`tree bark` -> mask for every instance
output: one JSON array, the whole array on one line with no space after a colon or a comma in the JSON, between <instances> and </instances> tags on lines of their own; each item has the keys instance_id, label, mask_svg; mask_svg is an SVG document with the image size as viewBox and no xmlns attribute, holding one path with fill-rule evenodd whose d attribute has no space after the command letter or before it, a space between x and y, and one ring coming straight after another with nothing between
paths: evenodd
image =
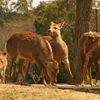
<instances>
[{"instance_id":1,"label":"tree bark","mask_svg":"<svg viewBox=\"0 0 100 100\"><path fill-rule=\"evenodd\" d=\"M92 4L92 0L76 0L76 19L75 34L75 48L74 52L73 65L73 72L76 79L79 84L81 81L81 63L79 53L78 45L78 41L81 35L86 32L91 31L91 27L90 23L91 17Z\"/></svg>"}]
</instances>

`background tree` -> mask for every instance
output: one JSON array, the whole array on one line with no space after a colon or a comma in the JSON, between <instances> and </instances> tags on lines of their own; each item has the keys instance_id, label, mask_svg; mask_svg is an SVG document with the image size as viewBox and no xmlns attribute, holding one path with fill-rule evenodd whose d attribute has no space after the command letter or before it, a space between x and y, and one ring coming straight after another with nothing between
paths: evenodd
<instances>
[{"instance_id":1,"label":"background tree","mask_svg":"<svg viewBox=\"0 0 100 100\"><path fill-rule=\"evenodd\" d=\"M76 20L75 35L75 48L74 53L73 66L73 70L75 75L78 82L81 82L81 65L79 56L78 41L80 37L83 33L88 32L90 31L90 27L91 15L92 4L92 0L76 0Z\"/></svg>"},{"instance_id":2,"label":"background tree","mask_svg":"<svg viewBox=\"0 0 100 100\"><path fill-rule=\"evenodd\" d=\"M64 41L65 41L69 48L69 55L70 63L72 64L73 55L74 43L74 37L75 29L74 31L75 23L75 11L76 7L75 4L75 0L58 0L48 3L40 3L40 4L36 10L37 17L36 18L34 24L36 29L36 33L43 35L49 35L46 32L48 29L51 21L54 21L55 23L59 23L63 21L65 22L65 23L61 31L61 34ZM58 75L58 82L62 83L60 82L70 83L71 81L70 82L70 77L68 73L67 75L67 71L65 69L65 65L62 63L61 62L59 69L60 67L60 71Z\"/></svg>"},{"instance_id":3,"label":"background tree","mask_svg":"<svg viewBox=\"0 0 100 100\"><path fill-rule=\"evenodd\" d=\"M0 0L0 26L2 26L7 23L8 19L7 15L10 11L8 7L9 1L11 0Z\"/></svg>"},{"instance_id":4,"label":"background tree","mask_svg":"<svg viewBox=\"0 0 100 100\"><path fill-rule=\"evenodd\" d=\"M76 0L56 0L52 2L51 1L47 3L48 2L41 2L39 6L37 8L33 8L32 6L32 2L34 2L34 0L18 0L9 4L10 1L11 0L0 0L0 42L0 50L3 51L5 50L5 46L6 42L11 35L16 32L21 31L31 31L41 35L48 35L46 32L48 29L51 21L54 21L55 23L59 23L63 21L66 22L61 30L61 34L63 39L66 43L68 45L69 51L69 59L71 64L71 69L78 80L79 78L80 73L79 54L77 46L78 48L78 40L79 38L84 32L89 31L89 26L91 14L91 6L92 0L77 0L77 3ZM67 72L63 63L60 63L60 72L58 76L58 82L63 83L71 83L70 78L70 76L68 76ZM95 29L94 21L94 19L92 21L93 29ZM94 16L95 16L95 12L93 12L93 16ZM77 10L76 9L76 3L77 5ZM72 63L73 64L75 65L72 66ZM76 25L75 23L76 20ZM76 14L76 10L77 12ZM76 33L75 31L76 29ZM75 51L74 49L75 47ZM73 59L74 57L74 61ZM79 74L77 74L78 72ZM9 8L8 6L9 5ZM36 72L37 74L37 71Z\"/></svg>"},{"instance_id":5,"label":"background tree","mask_svg":"<svg viewBox=\"0 0 100 100\"><path fill-rule=\"evenodd\" d=\"M14 1L10 4L12 5L14 10L18 12L16 13L21 13L25 14L27 12L31 9L33 9L32 4L33 0L17 0L17 2L14 2Z\"/></svg>"}]
</instances>

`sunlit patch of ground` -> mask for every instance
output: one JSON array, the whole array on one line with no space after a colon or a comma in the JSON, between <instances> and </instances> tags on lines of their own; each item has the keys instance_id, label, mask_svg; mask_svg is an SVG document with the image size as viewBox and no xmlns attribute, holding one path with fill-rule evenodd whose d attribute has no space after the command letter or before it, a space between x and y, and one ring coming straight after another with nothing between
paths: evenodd
<instances>
[{"instance_id":1,"label":"sunlit patch of ground","mask_svg":"<svg viewBox=\"0 0 100 100\"><path fill-rule=\"evenodd\" d=\"M37 84L39 85L34 84L36 85L26 86L22 85L6 84L0 84L0 100L100 100L100 91L99 87L98 89L84 89L84 87L80 89L70 89L72 88L71 87L75 87L76 86L65 85L67 84L63 85L62 84L58 85L58 87L66 87L66 88L60 89L62 88L57 89L59 88L55 88L51 87L53 88L42 86L44 85ZM71 88L67 88L67 87L70 87ZM91 86L86 86L89 87Z\"/></svg>"}]
</instances>

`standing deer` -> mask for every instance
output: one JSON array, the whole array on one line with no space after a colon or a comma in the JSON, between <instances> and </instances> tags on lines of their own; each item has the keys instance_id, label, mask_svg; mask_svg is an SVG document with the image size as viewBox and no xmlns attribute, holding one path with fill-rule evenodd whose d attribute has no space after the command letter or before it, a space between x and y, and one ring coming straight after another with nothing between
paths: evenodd
<instances>
[{"instance_id":1,"label":"standing deer","mask_svg":"<svg viewBox=\"0 0 100 100\"><path fill-rule=\"evenodd\" d=\"M84 85L84 73L85 65L88 70L89 77L90 81L90 85L93 86L94 86L93 79L92 81L91 66L93 62L94 62L96 69L96 86L98 83L99 78L98 77L100 73L99 69L100 71L100 67L98 63L100 58L100 54L99 56L100 51L99 46L100 48L99 44L100 36L99 37L100 33L92 32L87 32L85 33L80 37L79 42L79 47L80 55L82 66L81 65L82 71L82 80L81 85ZM88 60L86 63L86 58Z\"/></svg>"},{"instance_id":2,"label":"standing deer","mask_svg":"<svg viewBox=\"0 0 100 100\"><path fill-rule=\"evenodd\" d=\"M11 78L12 67L14 63L18 58L18 68L20 72L23 77L24 81L26 80L26 77L23 71L23 67L22 66L25 60L26 59L27 59L32 62L35 62L39 68L42 73L42 75L44 85L46 85L46 81L45 81L43 73L44 74L46 74L48 76L51 83L53 86L53 83L57 82L57 78L58 68L56 61L53 60L53 55L51 47L49 43L39 35L36 34L31 32L18 32L14 34L13 34L7 42L7 51L9 54L11 59L10 68L10 80Z\"/></svg>"},{"instance_id":3,"label":"standing deer","mask_svg":"<svg viewBox=\"0 0 100 100\"><path fill-rule=\"evenodd\" d=\"M5 83L5 73L7 65L7 53L5 52L0 52L0 72L1 82L4 83Z\"/></svg>"},{"instance_id":4,"label":"standing deer","mask_svg":"<svg viewBox=\"0 0 100 100\"><path fill-rule=\"evenodd\" d=\"M66 44L62 39L60 32L60 30L62 27L64 23L64 22L59 23L61 24L56 24L53 22L52 21L49 29L48 30L48 34L51 36L44 36L45 39L48 40L51 45L53 51L54 61L55 59L58 63L63 62L64 62L67 69L75 85L77 85L77 84L74 78L70 69L70 65L68 57L68 48Z\"/></svg>"}]
</instances>

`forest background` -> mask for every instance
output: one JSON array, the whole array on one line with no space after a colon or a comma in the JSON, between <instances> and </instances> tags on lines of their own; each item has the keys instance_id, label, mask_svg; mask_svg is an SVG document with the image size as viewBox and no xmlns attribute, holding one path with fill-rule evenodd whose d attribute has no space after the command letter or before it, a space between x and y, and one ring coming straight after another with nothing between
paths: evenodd
<instances>
[{"instance_id":1,"label":"forest background","mask_svg":"<svg viewBox=\"0 0 100 100\"><path fill-rule=\"evenodd\" d=\"M16 2L13 1L8 7L10 0L0 0L0 51L5 51L5 45L10 36L16 32L23 31L29 31L34 32L41 35L42 36L48 35L47 32L48 29L51 21L54 21L55 23L59 23L63 21L66 22L61 30L61 36L68 46L69 50L69 58L72 72L74 72L73 63L74 58L75 40L75 30L76 12L76 0L56 0L51 2L49 1L48 3L44 2L40 2L40 5L36 7L37 8L32 7L32 2L34 2L34 0L19 0ZM70 77L65 68L65 65L62 63L59 64L60 71L58 75L58 83L71 83ZM92 10L91 31L95 31L95 12L96 11ZM32 65L34 72L33 74L37 74L37 76L41 75L38 73L39 71L36 65ZM41 79L39 77L39 79L37 82ZM100 20L99 18L98 20Z\"/></svg>"}]
</instances>

